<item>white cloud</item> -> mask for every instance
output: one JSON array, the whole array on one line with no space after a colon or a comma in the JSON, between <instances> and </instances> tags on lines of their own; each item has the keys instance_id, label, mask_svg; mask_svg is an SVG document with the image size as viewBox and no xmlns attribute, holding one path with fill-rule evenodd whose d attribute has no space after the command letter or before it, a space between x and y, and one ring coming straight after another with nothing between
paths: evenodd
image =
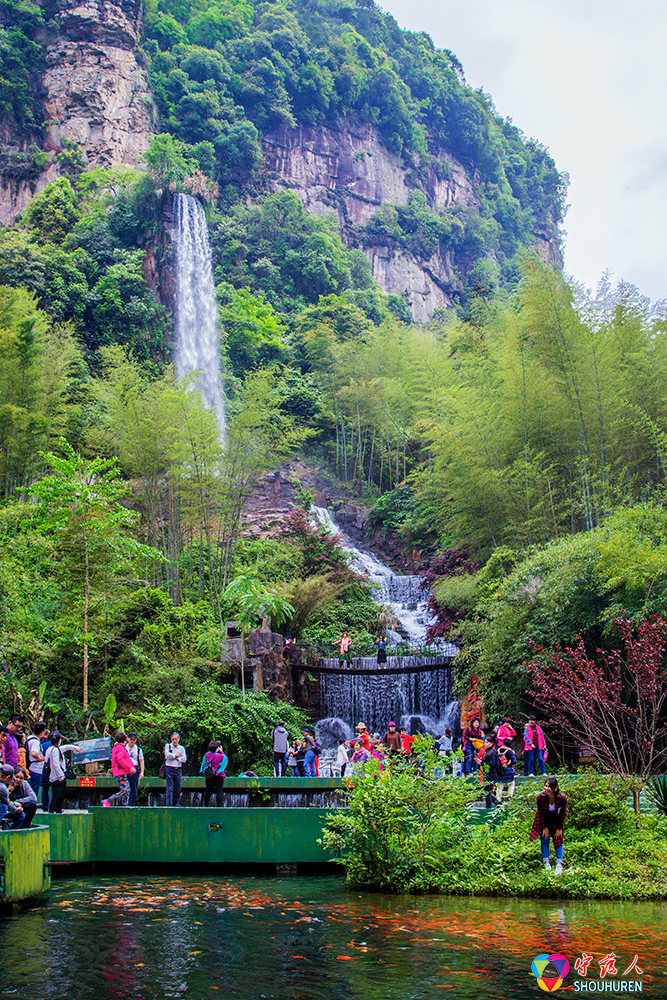
<instances>
[{"instance_id":1,"label":"white cloud","mask_svg":"<svg viewBox=\"0 0 667 1000\"><path fill-rule=\"evenodd\" d=\"M429 32L439 47L452 49L461 60L469 83L491 94L500 115L511 117L516 125L549 148L559 168L570 173L569 212L566 221L566 270L592 287L605 269L612 268L615 278L631 281L653 299L667 296L667 130L663 105L667 84L667 8L656 0L559 0L437 0L384 0L383 7L394 15L402 27Z\"/></svg>"}]
</instances>

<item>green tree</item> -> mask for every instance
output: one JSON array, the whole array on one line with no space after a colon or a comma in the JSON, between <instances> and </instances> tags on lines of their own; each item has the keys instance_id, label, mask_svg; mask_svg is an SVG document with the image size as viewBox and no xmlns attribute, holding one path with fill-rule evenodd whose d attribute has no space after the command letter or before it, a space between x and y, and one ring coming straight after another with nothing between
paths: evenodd
<instances>
[{"instance_id":1,"label":"green tree","mask_svg":"<svg viewBox=\"0 0 667 1000\"><path fill-rule=\"evenodd\" d=\"M60 560L59 567L71 595L72 603L70 610L72 635L80 645L82 656L82 701L84 713L88 709L89 690L89 652L95 645L95 624L92 615L109 592L113 580L130 571L132 561L140 557L155 558L159 556L156 551L137 542L131 533L138 517L119 502L130 493L130 487L120 480L115 460L99 458L85 460L63 438L60 443L63 457L48 453L43 456L54 472L32 486L29 492L38 505L42 530L54 536Z\"/></svg>"}]
</instances>

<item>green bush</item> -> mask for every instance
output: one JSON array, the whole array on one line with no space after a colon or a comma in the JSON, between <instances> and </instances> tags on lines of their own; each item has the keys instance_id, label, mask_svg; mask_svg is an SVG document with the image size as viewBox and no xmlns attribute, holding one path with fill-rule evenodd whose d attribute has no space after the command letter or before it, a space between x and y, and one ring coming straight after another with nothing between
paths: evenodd
<instances>
[{"instance_id":1,"label":"green bush","mask_svg":"<svg viewBox=\"0 0 667 1000\"><path fill-rule=\"evenodd\" d=\"M244 705L240 689L230 685L218 686L194 682L185 698L177 703L167 702L161 694L149 700L146 708L131 715L126 721L126 730L133 729L139 733L146 754L147 768L155 773L162 762L162 750L172 731L178 731L188 754L189 763L197 769L211 739L220 739L229 759L228 773L237 774L250 768L261 774L273 774L271 731L281 719L285 721L289 732L295 736L300 733L306 721L304 714L292 705L272 701L263 693L247 693Z\"/></svg>"},{"instance_id":2,"label":"green bush","mask_svg":"<svg viewBox=\"0 0 667 1000\"><path fill-rule=\"evenodd\" d=\"M479 785L462 780L438 776L438 758L419 749L422 765L420 774L399 762L380 771L376 763L369 764L361 776L355 775L349 783L349 812L329 816L322 843L341 857L349 884L388 892L445 892L455 894L576 898L661 899L667 897L667 819L648 815L638 830L625 803L625 789L612 779L589 773L564 778L561 784L572 812L565 824L565 865L562 878L546 872L542 864L539 843L528 840L536 808L535 800L542 787L540 782L521 783L513 800L487 814L483 824L473 825L466 804L481 794Z\"/></svg>"}]
</instances>

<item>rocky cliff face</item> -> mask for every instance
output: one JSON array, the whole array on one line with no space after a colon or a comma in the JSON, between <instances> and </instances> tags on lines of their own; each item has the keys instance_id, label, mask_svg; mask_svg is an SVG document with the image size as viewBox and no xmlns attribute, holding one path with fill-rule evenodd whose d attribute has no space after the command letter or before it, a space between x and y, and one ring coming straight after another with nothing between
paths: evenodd
<instances>
[{"instance_id":1,"label":"rocky cliff face","mask_svg":"<svg viewBox=\"0 0 667 1000\"><path fill-rule=\"evenodd\" d=\"M417 185L408 175L402 160L383 146L376 128L371 125L361 127L351 125L336 131L326 128L284 128L264 136L264 145L271 186L274 190L287 189L296 192L309 212L319 215L334 211L344 232L367 223L382 204L406 205L410 193ZM365 248L374 276L387 293L404 296L414 319L420 322L428 321L437 309L453 306L450 290L458 281L448 254L436 254L427 262L421 261L402 251L396 251L384 246ZM429 169L427 178L418 183L430 206L437 210L476 205L477 201L471 181L464 169L454 158L443 153L439 159L444 170Z\"/></svg>"},{"instance_id":2,"label":"rocky cliff face","mask_svg":"<svg viewBox=\"0 0 667 1000\"><path fill-rule=\"evenodd\" d=\"M83 2L61 0L51 20L57 30L57 40L47 48L47 67L43 80L46 92L47 134L54 149L60 148L64 139L74 141L85 149L90 165L136 167L147 146L153 123L153 107L146 73L137 63L136 48L141 29L142 9L140 0L103 0Z\"/></svg>"},{"instance_id":3,"label":"rocky cliff face","mask_svg":"<svg viewBox=\"0 0 667 1000\"><path fill-rule=\"evenodd\" d=\"M137 42L142 26L142 0L57 0L43 5L46 17L46 66L43 81L46 126L42 146L52 157L36 184L9 185L0 189L0 224L10 224L20 215L33 194L59 175L55 157L66 140L77 143L85 154L90 166L137 166L154 129L154 110L146 73L137 60Z\"/></svg>"}]
</instances>

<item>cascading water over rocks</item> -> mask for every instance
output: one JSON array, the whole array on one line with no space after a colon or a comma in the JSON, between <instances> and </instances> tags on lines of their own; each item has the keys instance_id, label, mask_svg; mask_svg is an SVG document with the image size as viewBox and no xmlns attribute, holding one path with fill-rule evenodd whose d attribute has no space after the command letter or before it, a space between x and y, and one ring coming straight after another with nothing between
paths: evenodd
<instances>
[{"instance_id":1,"label":"cascading water over rocks","mask_svg":"<svg viewBox=\"0 0 667 1000\"><path fill-rule=\"evenodd\" d=\"M318 737L325 746L332 746L340 738L350 739L353 734L352 725L362 719L371 731L385 732L389 717L412 732L421 731L441 736L446 726L457 732L459 726L460 702L453 698L452 681L452 668L447 666L407 672L407 668L419 667L420 657L389 657L387 665L396 668L404 665L407 673L375 674L354 674L345 672L321 674L321 705L325 717L317 722ZM399 624L400 634L390 633L390 638L395 642L407 637L412 644L419 645L423 643L430 616L426 603L426 594L420 589L418 577L411 575L398 575L371 553L359 550L340 528L327 508L313 507L313 513L319 523L333 533L341 536L343 547L350 557L353 568L378 586L373 598L380 604L389 605ZM459 651L455 645L440 641L439 653L449 659ZM369 670L377 664L374 657L355 657L355 665ZM335 667L337 660L324 660L327 667Z\"/></svg>"}]
</instances>

